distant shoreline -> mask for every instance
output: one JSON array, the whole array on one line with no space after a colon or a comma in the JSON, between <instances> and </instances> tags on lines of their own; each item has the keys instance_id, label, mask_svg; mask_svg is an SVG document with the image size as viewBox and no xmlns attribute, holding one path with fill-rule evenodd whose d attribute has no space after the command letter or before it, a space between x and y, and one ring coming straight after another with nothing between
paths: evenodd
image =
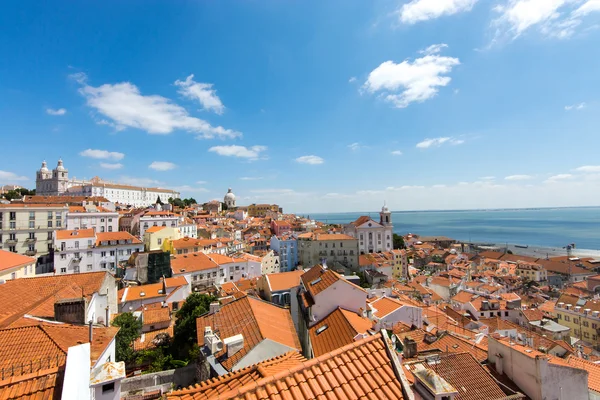
<instances>
[{"instance_id":1,"label":"distant shoreline","mask_svg":"<svg viewBox=\"0 0 600 400\"><path fill-rule=\"evenodd\" d=\"M514 254L525 256L540 258L546 258L547 255L549 258L568 255L566 249L557 247L535 246L530 245L526 248L518 247L514 244L508 244L508 245L508 249ZM593 257L600 258L600 250L584 249L575 248L572 252L573 257ZM498 249L493 251L504 251L507 247L503 242L502 244L494 244L490 246ZM517 244L521 246L528 244ZM477 245L477 243L472 243L473 245Z\"/></svg>"},{"instance_id":2,"label":"distant shoreline","mask_svg":"<svg viewBox=\"0 0 600 400\"><path fill-rule=\"evenodd\" d=\"M527 211L550 210L577 209L589 209L600 208L599 204L594 206L576 206L548 207L509 208L496 208L464 209L436 209L418 210L390 211L393 213L433 213L456 212L490 212L513 211ZM326 212L304 213L295 213L296 215L305 217L311 215L336 215L359 214L375 214L379 211L348 211L346 212Z\"/></svg>"}]
</instances>

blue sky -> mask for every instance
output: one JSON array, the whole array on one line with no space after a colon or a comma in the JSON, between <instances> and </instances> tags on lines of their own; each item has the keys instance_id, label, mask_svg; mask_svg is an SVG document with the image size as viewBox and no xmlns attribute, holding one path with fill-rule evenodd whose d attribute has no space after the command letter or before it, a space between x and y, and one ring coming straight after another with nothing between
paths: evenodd
<instances>
[{"instance_id":1,"label":"blue sky","mask_svg":"<svg viewBox=\"0 0 600 400\"><path fill-rule=\"evenodd\" d=\"M600 194L599 132L600 0L558 0L264 1L131 1L27 3L6 2L0 15L0 129L2 137L0 184L15 183L34 188L36 170L45 158L52 168L61 156L71 176L90 178L97 175L111 181L176 188L200 201L221 198L230 186L238 196L238 204L273 201L294 212L370 211L386 202L393 210L596 205Z\"/></svg>"}]
</instances>

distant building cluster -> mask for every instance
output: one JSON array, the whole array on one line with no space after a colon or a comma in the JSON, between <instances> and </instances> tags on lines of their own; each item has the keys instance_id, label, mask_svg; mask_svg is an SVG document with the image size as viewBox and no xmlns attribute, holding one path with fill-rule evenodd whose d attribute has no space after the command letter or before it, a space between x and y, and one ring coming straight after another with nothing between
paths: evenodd
<instances>
[{"instance_id":1,"label":"distant building cluster","mask_svg":"<svg viewBox=\"0 0 600 400\"><path fill-rule=\"evenodd\" d=\"M0 393L12 398L143 399L359 399L496 400L573 398L600 399L600 258L579 258L571 248L566 256L540 258L481 248L443 236L398 235L403 221L393 221L391 210L384 204L376 220L365 214L348 224L330 224L287 213L278 204L239 205L230 187L221 201L175 202L177 192L71 179L61 160L52 172L44 162L37 174L37 194L0 203ZM127 319L137 334L125 345L114 322ZM193 363L174 359L172 349L193 351Z\"/></svg>"}]
</instances>

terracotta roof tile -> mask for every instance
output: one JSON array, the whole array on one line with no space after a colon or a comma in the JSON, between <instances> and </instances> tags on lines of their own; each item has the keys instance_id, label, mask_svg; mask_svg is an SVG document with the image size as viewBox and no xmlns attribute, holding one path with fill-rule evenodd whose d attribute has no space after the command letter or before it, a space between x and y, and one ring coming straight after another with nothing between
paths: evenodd
<instances>
[{"instance_id":1,"label":"terracotta roof tile","mask_svg":"<svg viewBox=\"0 0 600 400\"><path fill-rule=\"evenodd\" d=\"M156 330L150 332L142 333L141 336L134 341L133 346L134 350L138 351L147 349L155 347L154 340L159 334L166 333L172 339L174 335L173 326L170 326L167 328Z\"/></svg>"},{"instance_id":2,"label":"terracotta roof tile","mask_svg":"<svg viewBox=\"0 0 600 400\"><path fill-rule=\"evenodd\" d=\"M90 238L94 238L95 234L94 229L80 229L76 230L59 230L55 231L57 241L58 240L77 239Z\"/></svg>"},{"instance_id":3,"label":"terracotta roof tile","mask_svg":"<svg viewBox=\"0 0 600 400\"><path fill-rule=\"evenodd\" d=\"M457 400L493 400L506 398L507 396L499 385L489 373L477 360L467 353L449 353L440 356L440 362L433 365L423 361L404 363L405 367L411 371L415 371L418 365L434 372L455 388L459 392L454 398Z\"/></svg>"},{"instance_id":4,"label":"terracotta roof tile","mask_svg":"<svg viewBox=\"0 0 600 400\"><path fill-rule=\"evenodd\" d=\"M254 383L262 379L292 368L307 360L300 353L292 351L276 357L218 377L204 381L184 389L178 390L170 393L168 399L183 399L206 400L210 399L234 389L238 389L246 385Z\"/></svg>"},{"instance_id":5,"label":"terracotta roof tile","mask_svg":"<svg viewBox=\"0 0 600 400\"><path fill-rule=\"evenodd\" d=\"M588 371L588 388L600 394L600 365L593 362L582 359L571 355L567 359L567 363L572 366L578 368Z\"/></svg>"},{"instance_id":6,"label":"terracotta roof tile","mask_svg":"<svg viewBox=\"0 0 600 400\"><path fill-rule=\"evenodd\" d=\"M272 274L265 275L266 280L267 279L272 292L288 290L293 287L299 286L301 281L301 277L305 272L301 270L296 270L294 271L284 272Z\"/></svg>"},{"instance_id":7,"label":"terracotta roof tile","mask_svg":"<svg viewBox=\"0 0 600 400\"><path fill-rule=\"evenodd\" d=\"M161 323L171 321L170 311L168 307L160 307L162 308L145 310L142 313L143 325L152 325Z\"/></svg>"},{"instance_id":8,"label":"terracotta roof tile","mask_svg":"<svg viewBox=\"0 0 600 400\"><path fill-rule=\"evenodd\" d=\"M19 399L28 400L57 399L61 398L63 377L63 370L58 368L52 368L38 371L29 374L11 377L0 381L0 399L5 400Z\"/></svg>"},{"instance_id":9,"label":"terracotta roof tile","mask_svg":"<svg viewBox=\"0 0 600 400\"><path fill-rule=\"evenodd\" d=\"M130 240L132 244L138 244L143 243L139 239L135 237L128 232L122 231L117 232L100 232L96 233L96 246L100 246L102 242L109 241Z\"/></svg>"},{"instance_id":10,"label":"terracotta roof tile","mask_svg":"<svg viewBox=\"0 0 600 400\"><path fill-rule=\"evenodd\" d=\"M370 306L375 309L374 315L378 318L382 318L386 316L396 310L402 307L404 304L394 299L386 297L382 297L370 303Z\"/></svg>"},{"instance_id":11,"label":"terracotta roof tile","mask_svg":"<svg viewBox=\"0 0 600 400\"><path fill-rule=\"evenodd\" d=\"M108 272L91 272L89 273L15 279L2 284L0 288L0 303L2 307L0 311L0 328L6 328L27 313L31 314L31 311L45 305L44 311L48 315L39 315L34 313L31 315L54 318L53 306L55 301L66 298L73 298L73 293L77 293L77 296L83 296L89 299L92 295L100 290L105 279L114 279Z\"/></svg>"},{"instance_id":12,"label":"terracotta roof tile","mask_svg":"<svg viewBox=\"0 0 600 400\"><path fill-rule=\"evenodd\" d=\"M36 262L36 258L22 255L8 251L0 250L0 271L6 271L15 268L26 266Z\"/></svg>"},{"instance_id":13,"label":"terracotta roof tile","mask_svg":"<svg viewBox=\"0 0 600 400\"><path fill-rule=\"evenodd\" d=\"M218 264L209 256L201 252L190 253L176 256L171 258L171 268L174 274L178 274L186 272L195 272L207 270L218 269Z\"/></svg>"},{"instance_id":14,"label":"terracotta roof tile","mask_svg":"<svg viewBox=\"0 0 600 400\"><path fill-rule=\"evenodd\" d=\"M168 400L185 399L195 400L210 399L262 400L273 399L356 399L360 398L389 399L403 399L402 386L398 380L381 334L376 334L333 351L311 360L302 362L272 375L209 397L181 396L170 396Z\"/></svg>"},{"instance_id":15,"label":"terracotta roof tile","mask_svg":"<svg viewBox=\"0 0 600 400\"><path fill-rule=\"evenodd\" d=\"M218 312L201 316L197 320L198 343L204 344L204 328L209 325L222 340L241 333L244 338L244 347L228 359L226 349L216 355L217 360L228 370L232 369L246 354L263 340L268 339L294 349L300 350L301 346L289 311L267 302L248 296L247 296L222 306Z\"/></svg>"},{"instance_id":16,"label":"terracotta roof tile","mask_svg":"<svg viewBox=\"0 0 600 400\"><path fill-rule=\"evenodd\" d=\"M145 233L152 233L157 232L161 230L167 228L163 226L152 226L145 230Z\"/></svg>"},{"instance_id":17,"label":"terracotta roof tile","mask_svg":"<svg viewBox=\"0 0 600 400\"><path fill-rule=\"evenodd\" d=\"M356 313L338 308L309 329L308 331L313 352L315 357L317 357L354 342L358 335L368 334L368 330L372 328L372 321L367 318L364 318Z\"/></svg>"}]
</instances>

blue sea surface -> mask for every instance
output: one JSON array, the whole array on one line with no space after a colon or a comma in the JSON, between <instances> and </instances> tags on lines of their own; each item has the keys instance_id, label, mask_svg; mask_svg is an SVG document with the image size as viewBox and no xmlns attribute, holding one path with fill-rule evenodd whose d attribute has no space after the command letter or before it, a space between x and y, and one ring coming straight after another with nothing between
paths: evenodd
<instances>
[{"instance_id":1,"label":"blue sea surface","mask_svg":"<svg viewBox=\"0 0 600 400\"><path fill-rule=\"evenodd\" d=\"M449 211L424 211L392 212L394 232L400 234L415 233L428 236L447 236L457 240L501 244L524 244L534 246L561 247L574 242L579 249L600 250L600 207L585 207L581 208L561 208ZM364 213L332 213L310 214L310 218L323 222L341 224L352 222L362 215L369 215L376 220L380 219L378 212Z\"/></svg>"}]
</instances>

